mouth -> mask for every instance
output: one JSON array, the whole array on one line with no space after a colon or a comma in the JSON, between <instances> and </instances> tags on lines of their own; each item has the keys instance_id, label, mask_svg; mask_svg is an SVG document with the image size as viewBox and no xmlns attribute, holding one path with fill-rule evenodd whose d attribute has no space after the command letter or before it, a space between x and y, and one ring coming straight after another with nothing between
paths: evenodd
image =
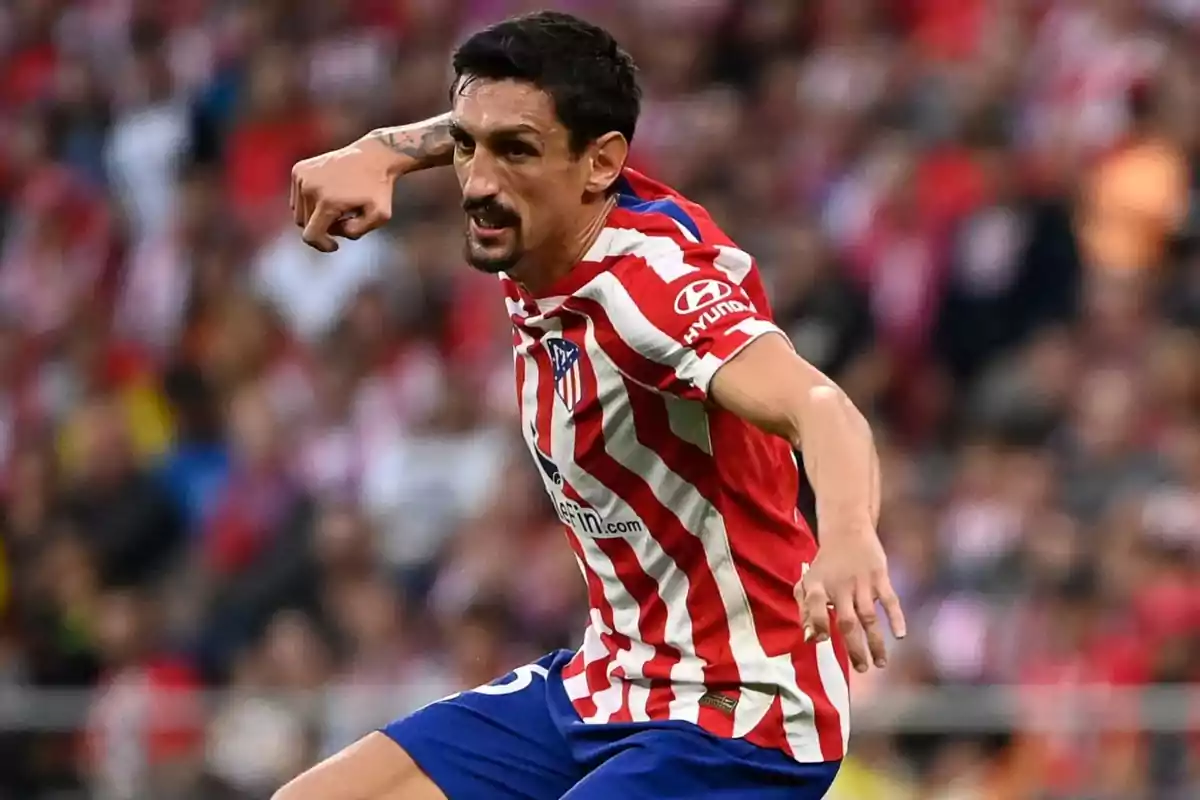
<instances>
[{"instance_id":1,"label":"mouth","mask_svg":"<svg viewBox=\"0 0 1200 800\"><path fill-rule=\"evenodd\" d=\"M468 213L468 225L473 236L480 239L492 239L500 236L516 227L509 216L489 211L474 211Z\"/></svg>"}]
</instances>

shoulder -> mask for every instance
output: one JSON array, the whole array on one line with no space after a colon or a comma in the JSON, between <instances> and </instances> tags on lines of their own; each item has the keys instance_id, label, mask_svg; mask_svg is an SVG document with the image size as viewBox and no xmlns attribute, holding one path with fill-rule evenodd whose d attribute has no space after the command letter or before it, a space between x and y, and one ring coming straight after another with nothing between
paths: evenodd
<instances>
[{"instance_id":1,"label":"shoulder","mask_svg":"<svg viewBox=\"0 0 1200 800\"><path fill-rule=\"evenodd\" d=\"M604 276L598 288L623 289L638 304L670 304L677 295L691 285L700 282L699 289L726 294L747 290L755 303L763 303L754 259L741 249L714 223L705 210L668 187L631 170L626 170L619 185L618 202L584 260L603 266Z\"/></svg>"},{"instance_id":2,"label":"shoulder","mask_svg":"<svg viewBox=\"0 0 1200 800\"><path fill-rule=\"evenodd\" d=\"M755 262L750 255L730 244L712 244L692 239L667 224L647 224L625 225L626 218L614 214L606 228L602 230L588 255L588 260L605 263L608 273L632 294L638 296L660 297L670 290L678 291L697 281L714 281L740 288L756 271Z\"/></svg>"}]
</instances>

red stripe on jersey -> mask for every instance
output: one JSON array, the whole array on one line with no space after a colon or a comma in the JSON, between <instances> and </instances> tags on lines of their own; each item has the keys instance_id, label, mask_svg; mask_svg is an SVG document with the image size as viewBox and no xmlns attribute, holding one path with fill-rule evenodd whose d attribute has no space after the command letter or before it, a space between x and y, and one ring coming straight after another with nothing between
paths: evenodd
<instances>
[{"instance_id":1,"label":"red stripe on jersey","mask_svg":"<svg viewBox=\"0 0 1200 800\"><path fill-rule=\"evenodd\" d=\"M647 535L652 536L666 555L688 576L689 582L686 604L693 626L693 643L696 653L704 662L704 681L707 688L736 692L741 685L737 667L729 653L731 634L723 603L702 542L687 531L672 511L660 503L643 479L610 456L604 446L603 422L599 403L591 403L578 410L574 417L576 432L576 463L630 507L646 523ZM701 726L720 735L732 735L732 717L711 708L700 706ZM563 337L586 349L583 326L564 327ZM597 397L596 373L590 368L582 371L586 391ZM640 606L646 598L638 598Z\"/></svg>"},{"instance_id":2,"label":"red stripe on jersey","mask_svg":"<svg viewBox=\"0 0 1200 800\"><path fill-rule=\"evenodd\" d=\"M632 684L627 680L623 680L621 690L622 694L619 708L613 713L609 719L609 723L628 723L633 721L630 697L631 689ZM624 678L623 670L619 677Z\"/></svg>"},{"instance_id":3,"label":"red stripe on jersey","mask_svg":"<svg viewBox=\"0 0 1200 800\"><path fill-rule=\"evenodd\" d=\"M744 737L748 742L763 747L781 750L791 757L795 755L787 739L781 698L777 694L769 709L757 726Z\"/></svg>"},{"instance_id":4,"label":"red stripe on jersey","mask_svg":"<svg viewBox=\"0 0 1200 800\"><path fill-rule=\"evenodd\" d=\"M518 399L518 403L523 403L523 392L526 375L526 362L524 358L519 355L519 348L521 343L521 339L515 327L513 330L513 345L518 354L515 360L514 376L515 378L516 396Z\"/></svg>"}]
</instances>

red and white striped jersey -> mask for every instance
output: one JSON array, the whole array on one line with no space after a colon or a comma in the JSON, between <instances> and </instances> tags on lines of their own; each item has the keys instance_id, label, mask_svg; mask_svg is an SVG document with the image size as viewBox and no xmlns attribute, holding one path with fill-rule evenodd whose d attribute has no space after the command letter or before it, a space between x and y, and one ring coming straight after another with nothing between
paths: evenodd
<instances>
[{"instance_id":1,"label":"red and white striped jersey","mask_svg":"<svg viewBox=\"0 0 1200 800\"><path fill-rule=\"evenodd\" d=\"M673 719L695 722L711 732L783 750L802 763L842 759L848 736L847 658L841 641L805 644L795 589L817 546L797 511L798 467L790 445L705 402L709 383L722 364L762 334L777 333L755 262L720 231L702 208L630 169L620 182L619 202L587 255L555 286L536 297L502 275L514 333L517 390L525 436L587 583L591 613L582 648L563 673L566 690L584 722L598 724Z\"/></svg>"}]
</instances>

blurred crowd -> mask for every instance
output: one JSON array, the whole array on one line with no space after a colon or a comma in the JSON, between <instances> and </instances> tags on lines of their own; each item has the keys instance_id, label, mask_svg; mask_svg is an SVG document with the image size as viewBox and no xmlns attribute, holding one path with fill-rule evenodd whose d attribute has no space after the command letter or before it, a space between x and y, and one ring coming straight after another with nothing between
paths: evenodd
<instances>
[{"instance_id":1,"label":"blurred crowd","mask_svg":"<svg viewBox=\"0 0 1200 800\"><path fill-rule=\"evenodd\" d=\"M585 591L516 430L507 323L494 281L463 266L456 184L447 171L403 179L391 228L324 256L304 247L286 209L292 162L345 143L372 129L445 111L451 46L474 27L535 6L577 11L611 28L639 62L647 101L632 156L638 167L700 201L761 264L778 318L802 354L838 380L875 422L885 475L881 529L912 630L887 671L853 678L856 709L919 687L1011 687L978 731L905 724L906 708L887 726L857 736L834 794L844 800L1048 800L1200 797L1200 740L1123 703L1124 730L1105 729L1117 703L1073 703L1070 687L1189 686L1200 672L1200 4L1191 0L308 0L4 0L0 23L0 797L255 800L310 762L394 717L558 647L578 645Z\"/></svg>"}]
</instances>

